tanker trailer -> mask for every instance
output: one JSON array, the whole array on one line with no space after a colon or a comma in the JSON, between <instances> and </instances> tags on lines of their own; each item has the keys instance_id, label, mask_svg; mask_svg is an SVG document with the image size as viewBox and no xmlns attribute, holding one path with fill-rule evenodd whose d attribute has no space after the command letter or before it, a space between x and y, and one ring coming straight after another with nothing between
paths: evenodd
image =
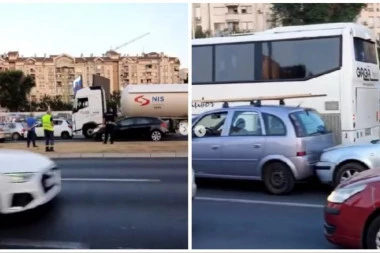
<instances>
[{"instance_id":1,"label":"tanker trailer","mask_svg":"<svg viewBox=\"0 0 380 253\"><path fill-rule=\"evenodd\" d=\"M170 132L174 133L183 127L187 129L188 115L188 84L162 84L156 85L129 85L122 91L120 105L121 114L124 116L153 116L158 117L168 122Z\"/></svg>"},{"instance_id":2,"label":"tanker trailer","mask_svg":"<svg viewBox=\"0 0 380 253\"><path fill-rule=\"evenodd\" d=\"M175 132L181 129L183 133L187 131L188 113L188 88L187 84L153 84L151 85L130 85L123 90L120 103L122 116L155 116L167 121L171 132ZM79 89L75 96L72 115L73 123L73 132L81 131L86 138L90 138L93 135L94 129L103 124L103 116L106 111L106 100L104 90L98 86L93 86Z\"/></svg>"}]
</instances>

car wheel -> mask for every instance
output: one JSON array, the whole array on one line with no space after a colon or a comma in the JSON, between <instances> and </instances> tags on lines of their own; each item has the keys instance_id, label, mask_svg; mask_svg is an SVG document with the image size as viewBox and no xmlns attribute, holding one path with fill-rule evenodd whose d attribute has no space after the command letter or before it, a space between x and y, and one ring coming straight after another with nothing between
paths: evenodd
<instances>
[{"instance_id":1,"label":"car wheel","mask_svg":"<svg viewBox=\"0 0 380 253\"><path fill-rule=\"evenodd\" d=\"M62 132L61 134L61 138L64 139L69 139L70 137L69 133L67 132Z\"/></svg>"},{"instance_id":2,"label":"car wheel","mask_svg":"<svg viewBox=\"0 0 380 253\"><path fill-rule=\"evenodd\" d=\"M21 139L21 135L18 133L13 133L12 135L12 139L13 141L17 141Z\"/></svg>"},{"instance_id":3,"label":"car wheel","mask_svg":"<svg viewBox=\"0 0 380 253\"><path fill-rule=\"evenodd\" d=\"M286 194L292 191L294 187L295 183L294 175L290 169L287 165L281 162L271 162L264 167L263 178L264 183L267 190L272 194L279 195Z\"/></svg>"},{"instance_id":4,"label":"car wheel","mask_svg":"<svg viewBox=\"0 0 380 253\"><path fill-rule=\"evenodd\" d=\"M154 130L153 132L152 130L150 137L152 141L161 141L162 139L162 133L160 131L156 130Z\"/></svg>"},{"instance_id":5,"label":"car wheel","mask_svg":"<svg viewBox=\"0 0 380 253\"><path fill-rule=\"evenodd\" d=\"M336 172L335 175L333 185L335 187L340 184L340 183L345 181L352 177L352 176L365 170L366 170L366 167L359 163L355 162L351 162L347 163L342 165L343 166L338 167Z\"/></svg>"},{"instance_id":6,"label":"car wheel","mask_svg":"<svg viewBox=\"0 0 380 253\"><path fill-rule=\"evenodd\" d=\"M380 249L380 216L377 216L376 218L372 220L367 229L364 240L365 245L364 245L366 249Z\"/></svg>"}]
</instances>

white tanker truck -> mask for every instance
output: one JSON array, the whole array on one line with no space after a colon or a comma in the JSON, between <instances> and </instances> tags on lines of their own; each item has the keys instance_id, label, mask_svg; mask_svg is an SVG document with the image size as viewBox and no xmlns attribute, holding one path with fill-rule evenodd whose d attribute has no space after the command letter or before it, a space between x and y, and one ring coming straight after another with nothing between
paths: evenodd
<instances>
[{"instance_id":1,"label":"white tanker truck","mask_svg":"<svg viewBox=\"0 0 380 253\"><path fill-rule=\"evenodd\" d=\"M163 120L168 120L170 130L173 134L183 125L187 126L188 118L188 84L153 84L151 85L130 85L122 91L120 104L121 106L120 111L122 116L150 116L159 117ZM93 86L78 90L75 97L72 115L73 127L73 132L81 132L86 138L90 138L94 130L98 125L103 124L103 116L106 111L106 100L104 91L101 87Z\"/></svg>"}]
</instances>

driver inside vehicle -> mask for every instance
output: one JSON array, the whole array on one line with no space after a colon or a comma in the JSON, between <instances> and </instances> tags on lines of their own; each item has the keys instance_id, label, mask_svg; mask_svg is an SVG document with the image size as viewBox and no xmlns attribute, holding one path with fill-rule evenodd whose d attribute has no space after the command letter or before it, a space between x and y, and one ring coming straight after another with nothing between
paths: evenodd
<instances>
[{"instance_id":1,"label":"driver inside vehicle","mask_svg":"<svg viewBox=\"0 0 380 253\"><path fill-rule=\"evenodd\" d=\"M235 135L233 136L240 135L247 135L248 133L248 131L246 129L246 123L244 119L243 118L239 118L236 123L231 129L231 131L230 135Z\"/></svg>"}]
</instances>

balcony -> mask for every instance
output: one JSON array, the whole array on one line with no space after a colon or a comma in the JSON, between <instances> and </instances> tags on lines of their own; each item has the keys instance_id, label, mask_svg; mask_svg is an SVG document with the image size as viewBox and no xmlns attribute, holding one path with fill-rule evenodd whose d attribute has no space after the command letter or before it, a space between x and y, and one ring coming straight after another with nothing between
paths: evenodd
<instances>
[{"instance_id":1,"label":"balcony","mask_svg":"<svg viewBox=\"0 0 380 253\"><path fill-rule=\"evenodd\" d=\"M240 14L232 13L226 13L226 21L229 22L239 22L240 20Z\"/></svg>"},{"instance_id":2,"label":"balcony","mask_svg":"<svg viewBox=\"0 0 380 253\"><path fill-rule=\"evenodd\" d=\"M225 6L228 7L234 7L239 6L239 3L226 3Z\"/></svg>"}]
</instances>

